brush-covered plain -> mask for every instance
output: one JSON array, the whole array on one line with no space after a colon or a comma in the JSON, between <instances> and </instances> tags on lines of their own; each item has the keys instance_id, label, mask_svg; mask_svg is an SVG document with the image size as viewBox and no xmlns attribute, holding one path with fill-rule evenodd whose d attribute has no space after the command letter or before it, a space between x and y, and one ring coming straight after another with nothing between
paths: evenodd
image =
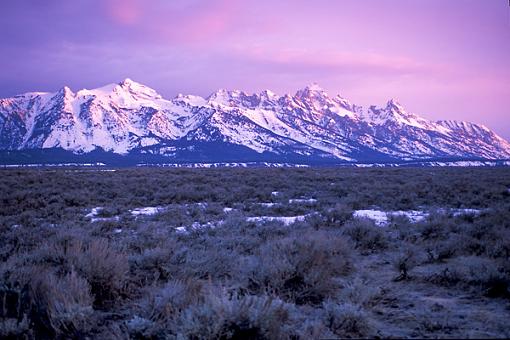
<instances>
[{"instance_id":1,"label":"brush-covered plain","mask_svg":"<svg viewBox=\"0 0 510 340\"><path fill-rule=\"evenodd\" d=\"M150 168L105 170L68 168L64 169L9 169L0 171L0 336L16 338L195 338L250 339L378 337L441 337L510 338L510 168L444 168L370 169L320 168L296 169L166 169ZM383 223L354 214L360 210L392 212ZM422 213L420 220L408 218L407 212Z\"/></svg>"}]
</instances>

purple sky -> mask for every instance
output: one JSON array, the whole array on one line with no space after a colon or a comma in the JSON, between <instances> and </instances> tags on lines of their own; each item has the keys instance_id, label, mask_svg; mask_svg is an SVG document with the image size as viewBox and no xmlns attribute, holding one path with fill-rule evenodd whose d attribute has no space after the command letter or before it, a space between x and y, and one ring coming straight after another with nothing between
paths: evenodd
<instances>
[{"instance_id":1,"label":"purple sky","mask_svg":"<svg viewBox=\"0 0 510 340\"><path fill-rule=\"evenodd\" d=\"M317 82L331 94L339 94L360 105L383 104L390 98L396 98L409 110L430 119L454 119L467 120L485 124L510 140L510 6L506 0L247 0L1 0L0 5L0 64L2 68L0 80L0 98L28 91L54 91L66 84L75 89L99 87L128 77L152 87L169 99L180 92L205 96L218 88L239 89L252 92L268 88L280 94L292 93L310 83Z\"/></svg>"}]
</instances>

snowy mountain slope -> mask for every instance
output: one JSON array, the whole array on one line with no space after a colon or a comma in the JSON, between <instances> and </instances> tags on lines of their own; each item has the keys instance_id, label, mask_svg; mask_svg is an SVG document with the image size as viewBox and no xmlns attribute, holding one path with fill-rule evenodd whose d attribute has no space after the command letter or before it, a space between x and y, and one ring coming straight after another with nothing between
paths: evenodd
<instances>
[{"instance_id":1,"label":"snowy mountain slope","mask_svg":"<svg viewBox=\"0 0 510 340\"><path fill-rule=\"evenodd\" d=\"M188 98L179 98L173 101L166 100L150 88L127 79L121 83L108 85L94 90L81 90L74 94L67 86L54 94L30 94L0 101L0 113L7 122L2 124L2 138L19 142L2 143L2 149L47 148L59 147L77 152L90 152L98 147L116 153L126 153L134 148L158 143L162 139L174 139L183 137L189 131L195 129L200 122L211 113L191 104Z\"/></svg>"},{"instance_id":2,"label":"snowy mountain slope","mask_svg":"<svg viewBox=\"0 0 510 340\"><path fill-rule=\"evenodd\" d=\"M210 143L219 152L239 146L236 150L246 150L261 155L271 154L275 158L292 156L311 157L340 162L351 162L372 160L383 161L442 159L510 159L510 144L484 126L471 123L451 121L430 121L408 112L396 100L391 100L383 107L372 106L367 109L354 105L340 96L331 97L315 83L291 95L279 96L268 90L253 95L240 91L219 90L205 98L189 95L180 95L171 100L164 99L155 90L126 78L122 83L107 85L98 89L73 91L66 86L56 93L30 93L0 100L0 150L15 150L60 148L77 153L88 153L94 150L103 150L121 154L148 151L170 157L179 157L179 147L193 154L193 144L200 145L205 158L210 149L202 146Z\"/></svg>"}]
</instances>

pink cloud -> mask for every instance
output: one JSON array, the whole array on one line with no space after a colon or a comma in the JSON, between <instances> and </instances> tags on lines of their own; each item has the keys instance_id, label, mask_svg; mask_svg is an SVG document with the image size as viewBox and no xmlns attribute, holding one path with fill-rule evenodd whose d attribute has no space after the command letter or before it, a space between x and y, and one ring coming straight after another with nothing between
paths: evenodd
<instances>
[{"instance_id":1,"label":"pink cloud","mask_svg":"<svg viewBox=\"0 0 510 340\"><path fill-rule=\"evenodd\" d=\"M141 0L105 0L105 7L106 14L114 24L118 24L131 27L133 38L140 37L147 41L166 42L173 42L185 44L196 42L203 42L223 34L230 35L238 17L239 9L238 2L234 0L219 0L215 1L193 0L153 0L152 6L148 6Z\"/></svg>"},{"instance_id":2,"label":"pink cloud","mask_svg":"<svg viewBox=\"0 0 510 340\"><path fill-rule=\"evenodd\" d=\"M180 10L174 11L170 14L172 19L170 25L164 20L155 21L152 27L153 31L159 36L166 40L182 42L194 42L207 40L228 32L232 27L236 17L237 6L235 1L231 0L223 0L219 1L213 1L193 6L186 7Z\"/></svg>"},{"instance_id":3,"label":"pink cloud","mask_svg":"<svg viewBox=\"0 0 510 340\"><path fill-rule=\"evenodd\" d=\"M350 72L355 73L379 72L386 73L388 72L397 74L418 73L434 71L439 71L443 73L451 72L451 69L448 65L427 63L411 58L405 56L374 53L370 53L340 52L327 50L289 49L273 49L258 46L250 48L238 47L234 50L239 57L280 68L295 71L325 70Z\"/></svg>"},{"instance_id":4,"label":"pink cloud","mask_svg":"<svg viewBox=\"0 0 510 340\"><path fill-rule=\"evenodd\" d=\"M108 15L112 18L114 22L124 25L131 25L137 23L140 18L142 14L142 9L141 4L139 0L107 0L104 4Z\"/></svg>"}]
</instances>

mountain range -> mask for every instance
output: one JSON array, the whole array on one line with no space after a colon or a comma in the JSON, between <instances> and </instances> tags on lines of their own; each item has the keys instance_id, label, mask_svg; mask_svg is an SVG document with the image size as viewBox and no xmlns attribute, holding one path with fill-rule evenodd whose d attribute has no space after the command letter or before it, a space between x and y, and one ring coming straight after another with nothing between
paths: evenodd
<instances>
[{"instance_id":1,"label":"mountain range","mask_svg":"<svg viewBox=\"0 0 510 340\"><path fill-rule=\"evenodd\" d=\"M482 125L451 120L431 121L409 112L395 100L391 100L383 107L372 106L365 108L353 104L341 96L330 96L315 83L293 94L280 96L268 90L254 94L238 91L218 90L206 98L192 95L180 95L168 101L154 90L129 78L117 84L111 84L97 89L74 91L65 86L56 93L34 92L0 100L0 161L4 163L38 161L51 162L80 158L91 160L99 159L131 160L135 162L158 162L267 161L321 164L383 162L402 162L434 160L491 160L510 159L510 143Z\"/></svg>"}]
</instances>

